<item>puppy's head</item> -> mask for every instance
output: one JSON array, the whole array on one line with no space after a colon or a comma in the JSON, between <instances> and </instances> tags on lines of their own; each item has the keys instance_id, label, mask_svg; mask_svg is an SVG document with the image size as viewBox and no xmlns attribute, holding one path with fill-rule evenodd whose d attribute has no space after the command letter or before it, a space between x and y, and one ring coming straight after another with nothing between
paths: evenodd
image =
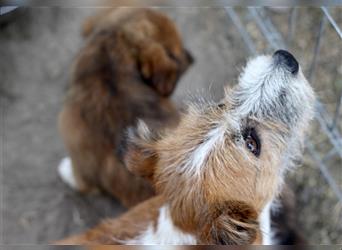
<instances>
[{"instance_id":1,"label":"puppy's head","mask_svg":"<svg viewBox=\"0 0 342 250\"><path fill-rule=\"evenodd\" d=\"M112 40L115 33L115 41L107 43L114 48L120 48L119 51L115 50L115 56L120 60L119 64L124 64L126 68L135 68L142 79L144 83L155 89L160 95L165 96L171 95L176 85L178 80L193 62L192 56L183 46L180 35L177 30L174 23L165 15L160 12L149 9L118 8L107 10L100 15L90 18L85 22L83 33L87 36L99 34L110 34ZM108 51L112 51L109 47Z\"/></svg>"},{"instance_id":2,"label":"puppy's head","mask_svg":"<svg viewBox=\"0 0 342 250\"><path fill-rule=\"evenodd\" d=\"M143 123L132 138L126 157L126 161L128 168L151 179L159 193L166 198L170 206L172 218L175 224L184 230L196 234L205 243L252 243L258 235L257 227L258 217L262 210L277 194L282 183L284 170L292 165L293 157L300 155L303 137L313 113L314 94L306 80L295 58L286 51L277 51L273 56L259 56L248 63L239 80L239 84L227 92L225 99L220 103L190 107L177 128L160 137L155 137Z\"/></svg>"},{"instance_id":3,"label":"puppy's head","mask_svg":"<svg viewBox=\"0 0 342 250\"><path fill-rule=\"evenodd\" d=\"M163 96L170 96L174 90L178 80L193 62L193 59L190 53L184 48L179 34L173 22L162 13L151 10L146 10L141 18L137 18L126 27L127 35L131 36L129 40L136 42L137 52L138 67L143 80L149 85L154 88L157 92Z\"/></svg>"}]
</instances>

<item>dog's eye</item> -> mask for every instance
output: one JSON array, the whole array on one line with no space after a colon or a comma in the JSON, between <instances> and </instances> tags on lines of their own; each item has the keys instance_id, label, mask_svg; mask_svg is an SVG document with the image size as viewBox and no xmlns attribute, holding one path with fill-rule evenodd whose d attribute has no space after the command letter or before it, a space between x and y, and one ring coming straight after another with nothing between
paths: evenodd
<instances>
[{"instance_id":1,"label":"dog's eye","mask_svg":"<svg viewBox=\"0 0 342 250\"><path fill-rule=\"evenodd\" d=\"M245 145L247 149L257 157L259 156L261 151L261 147L260 140L254 128L250 128L246 129L243 136L245 141Z\"/></svg>"}]
</instances>

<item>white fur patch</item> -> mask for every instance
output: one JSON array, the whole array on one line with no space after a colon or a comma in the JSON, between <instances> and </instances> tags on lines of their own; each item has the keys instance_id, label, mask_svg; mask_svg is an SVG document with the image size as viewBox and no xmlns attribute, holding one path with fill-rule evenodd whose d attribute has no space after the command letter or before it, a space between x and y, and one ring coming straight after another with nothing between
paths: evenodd
<instances>
[{"instance_id":1,"label":"white fur patch","mask_svg":"<svg viewBox=\"0 0 342 250\"><path fill-rule=\"evenodd\" d=\"M265 245L272 245L272 241L271 222L271 202L269 202L265 207L260 215L259 220L260 226L262 233L262 244Z\"/></svg>"},{"instance_id":2,"label":"white fur patch","mask_svg":"<svg viewBox=\"0 0 342 250\"><path fill-rule=\"evenodd\" d=\"M196 239L193 235L189 234L183 232L174 225L170 216L169 209L167 205L164 206L159 209L159 215L156 229L153 227L152 222L148 227L143 233L136 238L131 240L126 241L123 243L128 244L157 245L192 245L196 244Z\"/></svg>"},{"instance_id":3,"label":"white fur patch","mask_svg":"<svg viewBox=\"0 0 342 250\"><path fill-rule=\"evenodd\" d=\"M64 182L72 188L76 190L78 189L78 186L73 172L71 159L68 157L66 157L62 159L58 167L58 171L59 175Z\"/></svg>"},{"instance_id":4,"label":"white fur patch","mask_svg":"<svg viewBox=\"0 0 342 250\"><path fill-rule=\"evenodd\" d=\"M224 139L224 133L225 131L223 127L219 126L219 127L209 131L205 138L205 141L194 150L191 154L189 161L183 166L182 171L189 173L190 176L197 175L201 174L201 168L203 165L208 156L217 143Z\"/></svg>"}]
</instances>

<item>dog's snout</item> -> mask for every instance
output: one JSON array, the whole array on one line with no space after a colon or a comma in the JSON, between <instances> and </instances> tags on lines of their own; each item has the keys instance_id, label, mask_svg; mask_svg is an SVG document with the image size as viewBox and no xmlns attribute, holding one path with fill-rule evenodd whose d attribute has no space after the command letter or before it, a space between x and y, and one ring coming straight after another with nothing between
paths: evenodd
<instances>
[{"instance_id":1,"label":"dog's snout","mask_svg":"<svg viewBox=\"0 0 342 250\"><path fill-rule=\"evenodd\" d=\"M276 63L277 64L285 66L292 74L296 74L297 73L299 69L299 65L297 61L293 55L287 51L283 50L279 50L274 53L273 57Z\"/></svg>"}]
</instances>

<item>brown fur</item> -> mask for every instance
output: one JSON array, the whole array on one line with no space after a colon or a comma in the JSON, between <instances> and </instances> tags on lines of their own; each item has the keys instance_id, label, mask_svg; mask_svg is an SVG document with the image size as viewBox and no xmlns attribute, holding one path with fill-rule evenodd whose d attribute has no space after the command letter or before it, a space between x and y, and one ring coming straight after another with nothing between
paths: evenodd
<instances>
[{"instance_id":1,"label":"brown fur","mask_svg":"<svg viewBox=\"0 0 342 250\"><path fill-rule=\"evenodd\" d=\"M265 128L260 127L261 131L273 131L264 133L265 141L273 141L268 145L264 145L264 154L260 160L268 165L260 169L243 154L235 149L228 136L224 146L216 149L222 153L214 152L206 159L205 170L199 178L192 178L186 174L175 171L183 162L187 160L189 149L194 148L201 144L206 133L212 128L211 121L216 121L224 110L204 110L205 119L201 119L201 114L192 109L182 120L179 126L170 134L155 142L155 154L159 156L158 166L148 168L154 170L154 182L158 193L166 197L170 206L171 214L174 224L186 232L197 235L200 242L207 244L250 244L255 241L259 233L257 218L266 202L270 200L280 180L277 174L271 167L278 164L278 160L272 156L280 154L276 151L284 147L271 135L283 130L270 122ZM150 144L146 144L145 148L151 148ZM143 166L143 162L135 165ZM211 230L208 236L208 226Z\"/></svg>"},{"instance_id":2,"label":"brown fur","mask_svg":"<svg viewBox=\"0 0 342 250\"><path fill-rule=\"evenodd\" d=\"M226 204L222 204L214 209L212 213L213 220L212 223L206 223L201 235L200 238L202 238L206 244L218 244L229 245L236 244L240 245L245 244L249 244L256 240L258 231L257 217L257 213L253 208L248 205L238 201L227 201Z\"/></svg>"},{"instance_id":3,"label":"brown fur","mask_svg":"<svg viewBox=\"0 0 342 250\"><path fill-rule=\"evenodd\" d=\"M156 11L144 9L120 9L108 10L86 21L83 30L83 34L87 39L75 62L71 83L67 95L64 107L59 116L59 126L61 134L72 161L73 169L79 190L83 192L89 192L99 189L103 189L117 198L126 206L131 206L154 195L154 191L148 182L140 177L129 172L124 166L122 160L122 152L124 151L125 131L129 126L133 126L138 118L142 118L155 129L171 127L178 123L178 113L172 102L167 98L173 91L179 78L191 63L192 59L188 52L184 49L179 35L173 23L164 15Z\"/></svg>"},{"instance_id":4,"label":"brown fur","mask_svg":"<svg viewBox=\"0 0 342 250\"><path fill-rule=\"evenodd\" d=\"M210 121L214 120L221 111L211 110L206 113L208 119L203 120L197 119L200 115L191 109L188 114L184 116L179 126L161 138L155 136L141 123L137 134L133 135L126 152L125 161L128 168L133 172L140 173L150 178L162 200L169 204L172 222L184 232L195 235L199 244L257 244L261 242L261 234L258 222L258 217L263 207L277 188L278 177L271 167L277 164L277 159L271 159L276 149L266 148L271 152L265 154L263 161L269 161L269 166L257 173L258 169L244 157L227 141L227 145L217 150L224 150L224 158L217 158L217 154L213 153L213 159L207 159L207 170L201 178L191 178L184 174L177 173L176 168L184 160L191 145L201 143L204 133L208 132ZM97 238L89 238L89 232L79 238L74 238L69 243L84 244L89 242L100 243ZM96 234L105 234L101 225L90 231ZM270 123L268 129L272 129L275 134L278 128ZM116 235L117 228L112 227L110 235ZM117 223L121 218L110 220L107 223ZM262 181L253 184L257 176ZM271 132L266 132L264 137L271 136ZM137 156L141 156L139 161L133 161ZM153 206L148 199L144 204L149 204ZM233 166L237 163L245 167ZM277 145L276 139L271 145ZM142 210L141 217L146 216ZM139 221L132 224L139 225ZM110 243L116 244L117 240ZM156 224L156 218L152 221Z\"/></svg>"},{"instance_id":5,"label":"brown fur","mask_svg":"<svg viewBox=\"0 0 342 250\"><path fill-rule=\"evenodd\" d=\"M123 215L116 219L112 220L105 220L101 223L94 229L90 230L83 234L74 236L57 242L57 244L62 245L72 245L77 244L81 245L110 244L120 244L124 241L132 238L137 235L143 230L144 230L151 221L156 221L159 214L158 208L162 205L164 201L158 195L140 204L133 208Z\"/></svg>"},{"instance_id":6,"label":"brown fur","mask_svg":"<svg viewBox=\"0 0 342 250\"><path fill-rule=\"evenodd\" d=\"M126 240L133 239L141 233L147 228L148 224L152 223L156 227L159 213L158 209L166 202L161 196L156 196L136 206L123 215L115 219L107 219L94 228L82 234L70 237L57 242L58 245L83 245L116 244L124 244ZM224 209L226 210L224 217L218 209L212 224L207 224L202 234L198 236L198 244L253 244L261 244L261 235L256 222L256 213L247 205L233 201L228 203Z\"/></svg>"}]
</instances>

